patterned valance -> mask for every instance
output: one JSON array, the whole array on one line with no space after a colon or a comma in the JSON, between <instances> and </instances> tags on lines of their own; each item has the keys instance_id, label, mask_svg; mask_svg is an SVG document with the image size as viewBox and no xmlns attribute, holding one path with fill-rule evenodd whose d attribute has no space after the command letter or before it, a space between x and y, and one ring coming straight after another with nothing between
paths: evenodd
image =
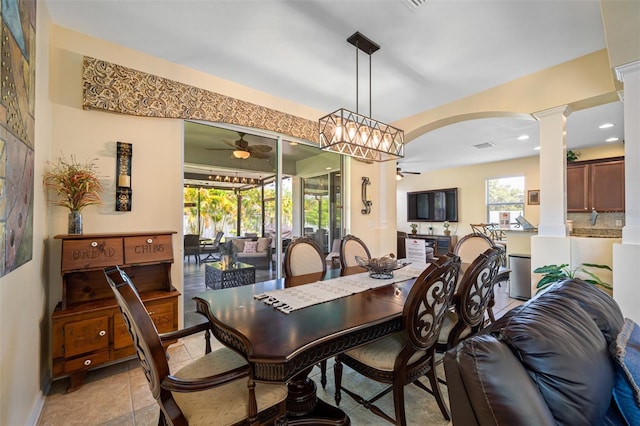
<instances>
[{"instance_id":1,"label":"patterned valance","mask_svg":"<svg viewBox=\"0 0 640 426\"><path fill-rule=\"evenodd\" d=\"M83 108L100 110L137 116L180 119L188 119L227 123L246 127L266 130L318 143L318 121L313 121L213 92L86 56L83 59Z\"/></svg>"}]
</instances>

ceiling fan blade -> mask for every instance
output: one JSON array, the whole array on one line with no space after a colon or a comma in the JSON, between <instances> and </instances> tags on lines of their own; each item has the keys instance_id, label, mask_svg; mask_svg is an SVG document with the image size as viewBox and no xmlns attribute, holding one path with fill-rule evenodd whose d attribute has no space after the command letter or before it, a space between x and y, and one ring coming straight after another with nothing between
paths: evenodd
<instances>
[{"instance_id":1,"label":"ceiling fan blade","mask_svg":"<svg viewBox=\"0 0 640 426\"><path fill-rule=\"evenodd\" d=\"M254 157L258 159L267 159L271 158L271 154L267 153L268 152L256 151L252 151L250 150L252 157Z\"/></svg>"},{"instance_id":2,"label":"ceiling fan blade","mask_svg":"<svg viewBox=\"0 0 640 426\"><path fill-rule=\"evenodd\" d=\"M268 145L257 144L255 145L249 145L248 149L254 151L264 152L268 152L272 151L272 147Z\"/></svg>"},{"instance_id":3,"label":"ceiling fan blade","mask_svg":"<svg viewBox=\"0 0 640 426\"><path fill-rule=\"evenodd\" d=\"M401 172L405 174L410 174L419 175L422 173L420 172L405 171Z\"/></svg>"}]
</instances>

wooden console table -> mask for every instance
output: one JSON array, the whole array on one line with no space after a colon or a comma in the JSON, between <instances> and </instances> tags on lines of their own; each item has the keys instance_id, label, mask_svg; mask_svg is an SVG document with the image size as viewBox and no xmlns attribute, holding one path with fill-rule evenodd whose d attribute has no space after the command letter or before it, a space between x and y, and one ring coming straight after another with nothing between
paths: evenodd
<instances>
[{"instance_id":1,"label":"wooden console table","mask_svg":"<svg viewBox=\"0 0 640 426\"><path fill-rule=\"evenodd\" d=\"M53 378L69 375L70 379L69 392L82 385L86 372L98 366L136 355L133 344L111 289L106 280L103 269L109 266L120 266L132 279L160 334L178 329L178 298L180 294L171 284L171 266L173 262L172 236L174 231L151 233L90 234L78 235L55 235L55 239L62 240L61 254L62 298L52 315L52 336Z\"/></svg>"},{"instance_id":2,"label":"wooden console table","mask_svg":"<svg viewBox=\"0 0 640 426\"><path fill-rule=\"evenodd\" d=\"M406 238L421 239L429 241L434 250L435 255L439 256L441 255L445 255L450 252L453 252L454 247L457 243L458 239L456 235L437 235L415 234L408 234Z\"/></svg>"}]
</instances>

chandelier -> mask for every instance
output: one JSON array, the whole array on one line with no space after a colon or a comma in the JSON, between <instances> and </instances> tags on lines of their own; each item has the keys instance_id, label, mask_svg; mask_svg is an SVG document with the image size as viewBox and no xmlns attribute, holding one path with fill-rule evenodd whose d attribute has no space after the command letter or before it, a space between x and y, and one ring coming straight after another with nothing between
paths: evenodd
<instances>
[{"instance_id":1,"label":"chandelier","mask_svg":"<svg viewBox=\"0 0 640 426\"><path fill-rule=\"evenodd\" d=\"M319 133L320 149L332 151L367 161L383 162L404 157L404 132L394 127L358 113L358 63L359 49L369 55L369 112L371 116L371 55L381 47L357 31L346 40L356 47L356 113L342 108L319 119Z\"/></svg>"}]
</instances>

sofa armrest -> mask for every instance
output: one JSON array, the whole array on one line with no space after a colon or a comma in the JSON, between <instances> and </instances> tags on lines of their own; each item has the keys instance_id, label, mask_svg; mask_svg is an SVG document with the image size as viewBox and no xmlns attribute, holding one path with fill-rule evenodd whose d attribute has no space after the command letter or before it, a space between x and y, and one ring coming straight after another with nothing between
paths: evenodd
<instances>
[{"instance_id":1,"label":"sofa armrest","mask_svg":"<svg viewBox=\"0 0 640 426\"><path fill-rule=\"evenodd\" d=\"M502 425L543 426L556 424L554 418L534 383L526 371L508 347L492 335L482 334L465 340L445 354L444 363L450 402L453 425Z\"/></svg>"}]
</instances>

